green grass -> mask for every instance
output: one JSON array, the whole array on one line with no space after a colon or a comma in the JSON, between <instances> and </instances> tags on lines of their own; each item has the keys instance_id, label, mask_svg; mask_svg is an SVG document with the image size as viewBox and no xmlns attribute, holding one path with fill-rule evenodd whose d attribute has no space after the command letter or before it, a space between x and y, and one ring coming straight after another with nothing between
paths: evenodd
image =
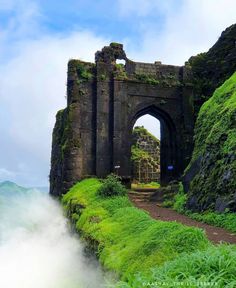
<instances>
[{"instance_id":1,"label":"green grass","mask_svg":"<svg viewBox=\"0 0 236 288\"><path fill-rule=\"evenodd\" d=\"M236 213L233 213L226 210L224 213L219 213L209 210L202 212L194 213L191 211L186 209L187 194L184 194L183 189L181 184L180 187L178 194L175 195L173 200L172 201L168 201L168 203L164 203L163 207L171 207L178 212L182 214L184 214L188 216L192 219L209 224L215 226L227 229L232 232L236 233Z\"/></svg>"},{"instance_id":2,"label":"green grass","mask_svg":"<svg viewBox=\"0 0 236 288\"><path fill-rule=\"evenodd\" d=\"M102 184L98 179L88 179L77 184L63 197L62 201L69 217L73 218L77 229L81 234L98 252L98 256L104 267L117 273L121 278L126 279L137 272L147 273L153 267L164 263L176 257L180 254L185 252L190 253L196 250L200 250L204 249L210 245L202 230L185 226L174 222L165 222L153 220L148 214L141 210L133 207L127 196L112 197L108 198L101 197L96 193ZM75 214L81 216L76 218Z\"/></svg>"},{"instance_id":3,"label":"green grass","mask_svg":"<svg viewBox=\"0 0 236 288\"><path fill-rule=\"evenodd\" d=\"M131 189L144 188L156 188L156 189L160 188L160 183L156 182L152 181L154 182L146 183L132 183L131 185Z\"/></svg>"},{"instance_id":4,"label":"green grass","mask_svg":"<svg viewBox=\"0 0 236 288\"><path fill-rule=\"evenodd\" d=\"M117 285L117 288L132 288L156 287L154 288L165 287L172 288L177 287L192 288L205 287L232 288L236 287L236 247L234 246L221 245L217 247L210 247L204 251L198 251L189 255L187 254L182 255L174 260L166 263L163 266L154 268L150 274L146 277L141 275L131 278L129 283L122 282Z\"/></svg>"},{"instance_id":5,"label":"green grass","mask_svg":"<svg viewBox=\"0 0 236 288\"><path fill-rule=\"evenodd\" d=\"M235 246L224 246L226 245L213 246L207 239L203 231L197 228L189 227L183 225L175 222L168 222L156 221L143 211L134 207L127 196L100 197L97 192L103 183L96 179L86 179L76 184L68 193L64 195L62 200L63 206L67 214L71 219L80 235L89 245L94 250L105 269L109 270L115 273L121 280L116 287L122 288L171 287L175 287L176 283L181 283L182 287L202 287L195 284L199 281L205 281L217 282L218 287L235 287L236 279L235 263L236 257L236 250Z\"/></svg>"},{"instance_id":6,"label":"green grass","mask_svg":"<svg viewBox=\"0 0 236 288\"><path fill-rule=\"evenodd\" d=\"M191 218L195 220L209 224L223 228L228 229L228 230L233 232L236 233L236 214L227 212L225 213L218 213L211 211L206 211L203 213L193 213L190 211L186 211L185 214Z\"/></svg>"}]
</instances>

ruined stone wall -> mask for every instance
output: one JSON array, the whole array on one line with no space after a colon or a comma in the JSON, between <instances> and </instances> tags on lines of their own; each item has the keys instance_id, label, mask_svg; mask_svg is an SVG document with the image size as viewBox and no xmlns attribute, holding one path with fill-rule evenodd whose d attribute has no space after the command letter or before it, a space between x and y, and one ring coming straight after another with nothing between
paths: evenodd
<instances>
[{"instance_id":1,"label":"ruined stone wall","mask_svg":"<svg viewBox=\"0 0 236 288\"><path fill-rule=\"evenodd\" d=\"M50 193L54 195L60 195L64 193L76 182L86 177L95 176L103 178L113 171L115 166L120 166L119 173L123 180L129 183L132 178L131 163L131 155L132 133L134 122L141 116L148 113L159 119L162 124L162 136L161 179L163 184L180 177L191 156L193 127L192 114L192 99L191 76L188 68L169 65L162 65L159 61L153 64L137 63L127 59L122 44L112 43L96 53L96 64L75 60L70 60L68 67L67 96L67 108L57 114L57 119L53 134L50 180ZM126 65L115 64L117 59L122 59L126 61ZM168 171L169 164L175 168L172 172Z\"/></svg>"},{"instance_id":2,"label":"ruined stone wall","mask_svg":"<svg viewBox=\"0 0 236 288\"><path fill-rule=\"evenodd\" d=\"M133 144L132 148L133 168L133 180L141 183L160 182L160 141L156 137L152 135L143 127L135 127L133 133Z\"/></svg>"}]
</instances>

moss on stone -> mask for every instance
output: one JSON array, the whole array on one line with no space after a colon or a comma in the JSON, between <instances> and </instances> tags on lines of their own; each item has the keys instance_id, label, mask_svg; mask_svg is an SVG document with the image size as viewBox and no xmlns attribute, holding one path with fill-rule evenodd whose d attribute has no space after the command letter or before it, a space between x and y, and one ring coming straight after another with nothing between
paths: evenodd
<instances>
[{"instance_id":1,"label":"moss on stone","mask_svg":"<svg viewBox=\"0 0 236 288\"><path fill-rule=\"evenodd\" d=\"M68 64L68 74L73 74L73 73L77 74L78 80L77 79L77 84L80 84L81 82L86 81L93 79L94 75L94 72L95 64L75 59L71 59Z\"/></svg>"},{"instance_id":2,"label":"moss on stone","mask_svg":"<svg viewBox=\"0 0 236 288\"><path fill-rule=\"evenodd\" d=\"M125 71L125 66L122 64L116 64L115 63L114 68L113 74L116 80L128 80L128 76L126 70Z\"/></svg>"},{"instance_id":3,"label":"moss on stone","mask_svg":"<svg viewBox=\"0 0 236 288\"><path fill-rule=\"evenodd\" d=\"M152 75L144 74L140 74L136 73L135 75L136 79L144 83L155 85L157 85L161 82L159 80L155 79Z\"/></svg>"},{"instance_id":4,"label":"moss on stone","mask_svg":"<svg viewBox=\"0 0 236 288\"><path fill-rule=\"evenodd\" d=\"M195 130L195 146L191 162L186 171L187 174L194 162L200 159L199 170L193 179L190 184L190 188L188 197L189 201L188 203L190 208L195 208L198 210L212 209L221 210L225 207L233 211L236 211L236 126L236 73L234 73L222 86L218 88L210 99L204 103L200 110L197 120Z\"/></svg>"},{"instance_id":5,"label":"moss on stone","mask_svg":"<svg viewBox=\"0 0 236 288\"><path fill-rule=\"evenodd\" d=\"M133 144L131 148L131 158L133 166L133 176L135 181L147 183L153 181L159 181L160 175L160 141L146 129L142 126L136 126L133 131L133 141L132 139Z\"/></svg>"},{"instance_id":6,"label":"moss on stone","mask_svg":"<svg viewBox=\"0 0 236 288\"><path fill-rule=\"evenodd\" d=\"M145 135L149 137L153 140L159 143L160 145L160 140L157 138L152 134L143 126L138 126L134 127L133 133L134 137L138 136L142 136L141 137Z\"/></svg>"},{"instance_id":7,"label":"moss on stone","mask_svg":"<svg viewBox=\"0 0 236 288\"><path fill-rule=\"evenodd\" d=\"M93 78L93 75L89 69L81 62L80 61L77 65L77 73L79 78L85 80L89 80Z\"/></svg>"},{"instance_id":8,"label":"moss on stone","mask_svg":"<svg viewBox=\"0 0 236 288\"><path fill-rule=\"evenodd\" d=\"M148 160L146 161L150 160L151 162L152 158L146 151L145 151L139 148L135 145L132 145L131 150L132 157L131 155L132 162L133 161L137 161Z\"/></svg>"},{"instance_id":9,"label":"moss on stone","mask_svg":"<svg viewBox=\"0 0 236 288\"><path fill-rule=\"evenodd\" d=\"M227 28L222 34L219 39L215 44L209 51L205 53L201 53L196 56L190 58L186 64L192 68L193 82L195 98L195 111L198 112L200 107L206 100L210 98L216 88L223 84L232 74L236 69L236 48L235 44L236 34L236 23Z\"/></svg>"}]
</instances>

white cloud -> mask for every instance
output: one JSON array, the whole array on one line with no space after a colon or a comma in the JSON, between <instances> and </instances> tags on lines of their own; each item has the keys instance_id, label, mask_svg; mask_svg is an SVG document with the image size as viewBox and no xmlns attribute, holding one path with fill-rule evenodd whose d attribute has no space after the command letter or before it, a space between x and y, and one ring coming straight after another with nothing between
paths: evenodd
<instances>
[{"instance_id":1,"label":"white cloud","mask_svg":"<svg viewBox=\"0 0 236 288\"><path fill-rule=\"evenodd\" d=\"M47 194L34 190L29 193L22 194L7 198L1 197L0 222L0 233L1 237L0 246L0 287L5 288L61 288L68 287L72 288L79 287L93 287L100 288L105 286L103 278L103 274L97 262L89 258L85 257L83 244L75 237L71 235L65 218L62 210L58 203L50 198Z\"/></svg>"},{"instance_id":2,"label":"white cloud","mask_svg":"<svg viewBox=\"0 0 236 288\"><path fill-rule=\"evenodd\" d=\"M9 170L17 170L14 175L5 173L5 177L22 184L27 185L38 185L45 184L49 170L51 143L51 135L55 120L55 115L58 110L65 107L66 103L66 83L67 63L70 58L78 58L89 61L94 61L93 57L96 50L100 49L108 42L87 31L75 31L68 35L48 35L37 37L37 40L26 40L14 42L14 56L0 68L1 79L0 80L0 93L1 105L0 110L3 132L1 136L1 165ZM3 173L0 176L4 181Z\"/></svg>"},{"instance_id":3,"label":"white cloud","mask_svg":"<svg viewBox=\"0 0 236 288\"><path fill-rule=\"evenodd\" d=\"M72 57L93 61L94 50L95 51L104 45L105 41L99 39L87 32L76 32L66 37L45 37L38 40L21 43L18 48L19 52L17 56L8 63L8 65L2 68L1 91L1 97L11 114L11 120L8 127L10 136L21 145L23 145L30 150L35 148L39 153L48 149L48 141L44 142L49 136L52 131L49 131L54 123L55 112L65 106L67 61Z\"/></svg>"},{"instance_id":4,"label":"white cloud","mask_svg":"<svg viewBox=\"0 0 236 288\"><path fill-rule=\"evenodd\" d=\"M16 174L12 171L10 171L4 168L0 168L0 178L1 178L5 179L9 177L14 177L15 175Z\"/></svg>"},{"instance_id":5,"label":"white cloud","mask_svg":"<svg viewBox=\"0 0 236 288\"><path fill-rule=\"evenodd\" d=\"M151 5L149 1L144 5L141 0L139 5L135 5L134 1L130 0L128 6L126 13L130 12L130 16L134 13L139 14L139 11L145 11L148 20L149 13L155 13L155 11L164 11L164 16L163 25L160 32L159 21L145 21L136 25L140 25L141 33L143 38L140 42L140 47L134 46L130 42L130 53L134 59L153 62L160 59L163 63L172 64L183 65L186 60L191 56L201 52L207 51L217 40L223 30L227 27L236 22L236 1L232 0L189 0L179 1L179 6L174 5L172 0L165 1L165 6L159 5L161 1L152 1L152 9L147 9L147 5ZM123 11L126 7L121 5L119 10ZM132 3L132 8L129 9Z\"/></svg>"}]
</instances>

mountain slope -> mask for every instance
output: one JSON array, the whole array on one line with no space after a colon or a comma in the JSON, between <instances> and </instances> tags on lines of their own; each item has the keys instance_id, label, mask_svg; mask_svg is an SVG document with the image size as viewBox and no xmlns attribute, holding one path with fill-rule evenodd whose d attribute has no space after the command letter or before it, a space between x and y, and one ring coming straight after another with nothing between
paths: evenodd
<instances>
[{"instance_id":1,"label":"mountain slope","mask_svg":"<svg viewBox=\"0 0 236 288\"><path fill-rule=\"evenodd\" d=\"M225 31L223 31L220 37L213 47L209 49L209 51L205 53L201 53L196 56L191 57L187 63L192 67L195 95L195 109L196 113L198 112L200 107L205 101L211 97L216 88L223 84L236 70L236 24L229 26Z\"/></svg>"},{"instance_id":2,"label":"mountain slope","mask_svg":"<svg viewBox=\"0 0 236 288\"><path fill-rule=\"evenodd\" d=\"M236 71L222 86L218 88L210 99L204 103L200 110L196 123L195 134L195 146L191 162L186 171L184 178L184 186L186 191L188 191L188 197L187 208L200 211L210 209L222 212L227 208L232 211L236 211Z\"/></svg>"}]
</instances>

